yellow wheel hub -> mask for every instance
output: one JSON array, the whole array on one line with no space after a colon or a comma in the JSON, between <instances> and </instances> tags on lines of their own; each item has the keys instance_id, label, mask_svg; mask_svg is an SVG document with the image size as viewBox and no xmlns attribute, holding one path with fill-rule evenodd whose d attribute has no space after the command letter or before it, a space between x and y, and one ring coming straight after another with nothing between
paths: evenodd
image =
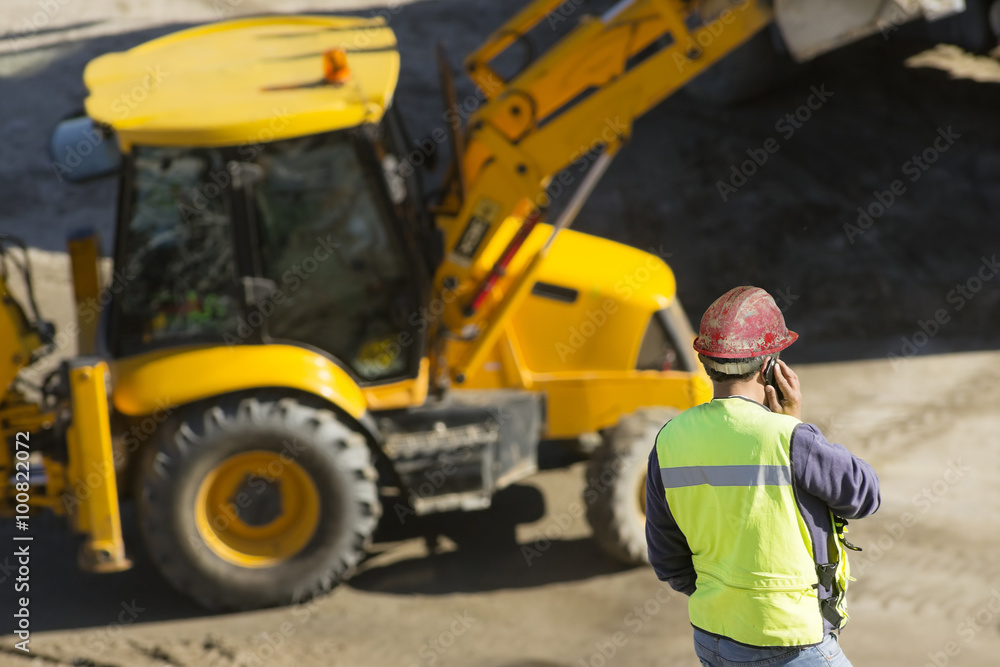
<instances>
[{"instance_id":1,"label":"yellow wheel hub","mask_svg":"<svg viewBox=\"0 0 1000 667\"><path fill-rule=\"evenodd\" d=\"M320 513L320 499L315 483L300 465L274 452L257 450L234 455L224 460L204 478L198 489L195 512L197 530L207 546L223 560L242 567L261 568L276 565L298 554L310 541L317 529Z\"/></svg>"}]
</instances>

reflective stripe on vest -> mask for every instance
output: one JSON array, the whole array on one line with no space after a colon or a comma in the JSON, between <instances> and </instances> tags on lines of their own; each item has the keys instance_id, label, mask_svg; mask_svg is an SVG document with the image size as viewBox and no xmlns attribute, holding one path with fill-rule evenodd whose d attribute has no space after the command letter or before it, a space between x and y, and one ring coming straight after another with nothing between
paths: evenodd
<instances>
[{"instance_id":1,"label":"reflective stripe on vest","mask_svg":"<svg viewBox=\"0 0 1000 667\"><path fill-rule=\"evenodd\" d=\"M791 485L791 467L772 465L721 465L719 466L693 466L670 468L661 468L661 476L665 489L700 485L705 484L718 487L733 486Z\"/></svg>"},{"instance_id":2,"label":"reflective stripe on vest","mask_svg":"<svg viewBox=\"0 0 1000 667\"><path fill-rule=\"evenodd\" d=\"M689 601L689 614L693 626L753 646L795 646L819 643L824 637L823 617L817 594L818 577L809 531L799 511L792 480L790 445L792 432L799 421L789 416L772 413L754 402L734 396L698 406L675 417L657 435L656 448L668 504L677 523L687 539L697 577L696 588Z\"/></svg>"}]
</instances>

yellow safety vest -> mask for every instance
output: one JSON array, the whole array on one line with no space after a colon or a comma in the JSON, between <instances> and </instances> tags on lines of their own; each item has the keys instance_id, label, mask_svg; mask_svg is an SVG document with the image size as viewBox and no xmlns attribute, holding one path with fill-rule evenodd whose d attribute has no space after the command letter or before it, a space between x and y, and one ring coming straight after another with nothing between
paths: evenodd
<instances>
[{"instance_id":1,"label":"yellow safety vest","mask_svg":"<svg viewBox=\"0 0 1000 667\"><path fill-rule=\"evenodd\" d=\"M824 567L817 566L808 529L797 505L792 476L790 448L792 433L799 420L787 415L773 413L749 399L731 396L694 407L672 419L657 435L656 449L669 508L692 551L697 587L689 601L689 617L695 627L751 646L796 646L820 643L824 637L824 612L838 628L846 624L847 616L844 599L849 573L846 554L839 539L831 539L831 556L836 549L837 561ZM821 609L817 588L821 577L828 588L832 583L835 596L826 610ZM835 532L841 531L831 514Z\"/></svg>"}]
</instances>

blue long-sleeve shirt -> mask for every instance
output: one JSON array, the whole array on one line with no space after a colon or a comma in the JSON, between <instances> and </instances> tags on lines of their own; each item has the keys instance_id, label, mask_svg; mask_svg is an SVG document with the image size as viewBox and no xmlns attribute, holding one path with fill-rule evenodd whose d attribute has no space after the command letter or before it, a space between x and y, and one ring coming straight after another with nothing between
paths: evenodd
<instances>
[{"instance_id":1,"label":"blue long-sleeve shirt","mask_svg":"<svg viewBox=\"0 0 1000 667\"><path fill-rule=\"evenodd\" d=\"M792 479L799 508L811 537L813 552L817 563L830 563L829 545L833 534L829 510L846 519L857 519L873 514L880 505L879 481L874 469L866 462L850 453L844 446L828 442L816 425L801 423L793 430L791 442L791 465ZM673 517L666 499L655 445L649 457L646 494L646 534L649 559L659 579L678 591L690 596L696 590L696 573L692 563L692 554L685 537ZM819 598L824 599L833 594L828 588L819 587ZM824 620L826 632L833 631L833 625Z\"/></svg>"}]
</instances>

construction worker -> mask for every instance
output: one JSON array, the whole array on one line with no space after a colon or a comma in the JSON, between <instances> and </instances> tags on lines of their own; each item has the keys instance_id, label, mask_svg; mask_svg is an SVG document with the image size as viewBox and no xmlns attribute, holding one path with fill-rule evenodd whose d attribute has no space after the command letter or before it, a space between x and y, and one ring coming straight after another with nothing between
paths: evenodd
<instances>
[{"instance_id":1,"label":"construction worker","mask_svg":"<svg viewBox=\"0 0 1000 667\"><path fill-rule=\"evenodd\" d=\"M705 313L694 346L714 385L714 400L682 412L661 428L650 456L646 494L646 528L649 558L658 577L689 597L689 616L694 629L695 650L703 666L718 667L740 664L851 666L839 646L837 635L848 619L844 600L849 574L845 549L855 548L844 537L846 521L874 514L880 505L879 482L873 468L840 445L828 442L816 426L799 421L802 400L798 376L777 356L799 337L788 328L772 297L759 287L735 287L713 303Z\"/></svg>"}]
</instances>

